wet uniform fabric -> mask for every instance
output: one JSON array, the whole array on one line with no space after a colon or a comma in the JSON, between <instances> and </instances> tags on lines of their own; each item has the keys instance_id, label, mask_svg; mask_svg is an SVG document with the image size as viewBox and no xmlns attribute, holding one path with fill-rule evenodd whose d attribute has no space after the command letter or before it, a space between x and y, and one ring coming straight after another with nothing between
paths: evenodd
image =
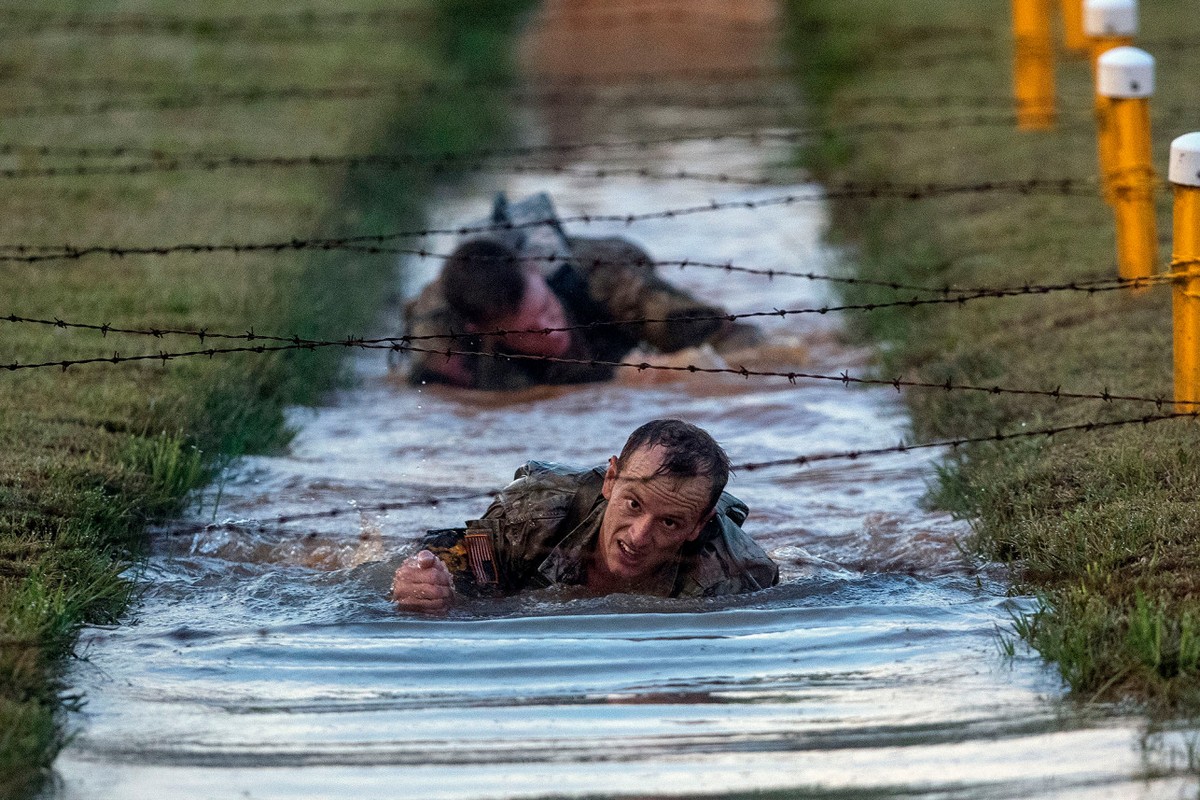
<instances>
[{"instance_id":1,"label":"wet uniform fabric","mask_svg":"<svg viewBox=\"0 0 1200 800\"><path fill-rule=\"evenodd\" d=\"M430 531L421 545L444 561L454 577L456 591L467 596L502 595L554 585L585 585L588 560L595 547L607 502L601 494L605 467L582 470L551 463L534 461L523 465L481 519L466 522L467 528ZM641 593L674 597L707 597L751 592L777 584L778 567L740 527L749 513L746 505L726 491L719 499L715 514L696 540L685 544L676 560L669 562L639 587ZM481 563L472 541L489 543L492 564Z\"/></svg>"},{"instance_id":2,"label":"wet uniform fabric","mask_svg":"<svg viewBox=\"0 0 1200 800\"><path fill-rule=\"evenodd\" d=\"M757 329L746 325L731 325L718 317L727 313L720 307L702 302L656 275L650 257L640 248L621 238L569 238L573 263L554 265L543 273L565 309L568 326L648 319L667 321L610 325L572 331L570 348L561 359L586 361L618 361L643 342L665 354L709 342L720 350L758 343ZM580 364L504 357L505 352L474 337L412 341L415 347L480 352L491 346L498 357L413 352L408 378L411 384L444 383L486 390L516 390L536 385L582 383L612 379L614 367L585 363ZM430 283L405 309L406 335L417 337L465 332L465 322L446 305L440 278Z\"/></svg>"}]
</instances>

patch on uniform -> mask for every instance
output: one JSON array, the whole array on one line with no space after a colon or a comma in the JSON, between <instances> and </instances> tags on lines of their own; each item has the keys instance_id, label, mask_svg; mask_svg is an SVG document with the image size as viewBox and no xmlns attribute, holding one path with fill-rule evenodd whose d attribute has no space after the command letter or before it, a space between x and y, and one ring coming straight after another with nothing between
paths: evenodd
<instances>
[{"instance_id":1,"label":"patch on uniform","mask_svg":"<svg viewBox=\"0 0 1200 800\"><path fill-rule=\"evenodd\" d=\"M499 581L494 544L490 532L476 530L467 532L464 537L469 562L476 584L480 586L499 586Z\"/></svg>"}]
</instances>

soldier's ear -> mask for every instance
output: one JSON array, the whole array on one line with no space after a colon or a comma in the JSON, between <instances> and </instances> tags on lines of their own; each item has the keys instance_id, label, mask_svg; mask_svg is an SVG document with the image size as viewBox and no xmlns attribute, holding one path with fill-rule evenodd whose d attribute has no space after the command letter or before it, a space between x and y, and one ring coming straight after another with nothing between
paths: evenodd
<instances>
[{"instance_id":1,"label":"soldier's ear","mask_svg":"<svg viewBox=\"0 0 1200 800\"><path fill-rule=\"evenodd\" d=\"M609 459L602 487L602 495L606 500L611 499L612 494L617 478L617 457L613 456Z\"/></svg>"}]
</instances>

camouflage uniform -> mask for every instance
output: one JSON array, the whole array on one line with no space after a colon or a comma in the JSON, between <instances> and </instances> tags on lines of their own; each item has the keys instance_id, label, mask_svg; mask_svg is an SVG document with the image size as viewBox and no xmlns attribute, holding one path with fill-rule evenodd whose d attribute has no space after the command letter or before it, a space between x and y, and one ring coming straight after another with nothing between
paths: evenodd
<instances>
[{"instance_id":1,"label":"camouflage uniform","mask_svg":"<svg viewBox=\"0 0 1200 800\"><path fill-rule=\"evenodd\" d=\"M595 549L607 502L601 494L605 467L582 470L534 460L517 469L514 480L491 505L482 519L469 521L466 528L429 531L422 544L444 561L454 576L456 591L467 596L505 595L529 588L586 584L588 562ZM715 514L695 541L684 544L677 559L666 564L638 588L642 593L672 597L707 597L751 592L774 585L778 579L778 567L740 527L748 515L748 507L729 493L722 493Z\"/></svg>"},{"instance_id":2,"label":"camouflage uniform","mask_svg":"<svg viewBox=\"0 0 1200 800\"><path fill-rule=\"evenodd\" d=\"M569 326L598 322L627 321L631 323L573 331L571 344L563 359L586 361L618 361L642 342L667 353L708 342L720 349L758 343L757 329L747 325L732 325L718 317L726 313L721 307L703 303L658 277L646 252L620 238L593 239L572 237L569 242L575 264L553 264L543 271L549 285L562 302ZM610 380L615 368L597 364L503 358L503 350L496 350L497 356L452 356L451 370L441 370L448 357L414 351L409 373L409 382L453 383L479 389L512 390L536 385L579 383ZM440 278L429 284L405 309L406 334L417 337L465 332L465 322L446 305ZM480 352L487 347L478 337L413 341L414 347ZM645 319L662 319L668 322L632 322ZM458 379L446 376L447 371L458 374Z\"/></svg>"}]
</instances>

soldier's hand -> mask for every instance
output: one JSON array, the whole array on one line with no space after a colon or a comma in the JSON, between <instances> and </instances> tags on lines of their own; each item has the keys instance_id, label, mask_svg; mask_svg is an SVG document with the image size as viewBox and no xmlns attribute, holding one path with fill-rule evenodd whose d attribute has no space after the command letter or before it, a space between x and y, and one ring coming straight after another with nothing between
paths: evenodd
<instances>
[{"instance_id":1,"label":"soldier's hand","mask_svg":"<svg viewBox=\"0 0 1200 800\"><path fill-rule=\"evenodd\" d=\"M395 573L392 588L392 599L400 610L428 613L444 612L453 604L455 597L453 579L447 566L429 550L423 550L407 559Z\"/></svg>"}]
</instances>

